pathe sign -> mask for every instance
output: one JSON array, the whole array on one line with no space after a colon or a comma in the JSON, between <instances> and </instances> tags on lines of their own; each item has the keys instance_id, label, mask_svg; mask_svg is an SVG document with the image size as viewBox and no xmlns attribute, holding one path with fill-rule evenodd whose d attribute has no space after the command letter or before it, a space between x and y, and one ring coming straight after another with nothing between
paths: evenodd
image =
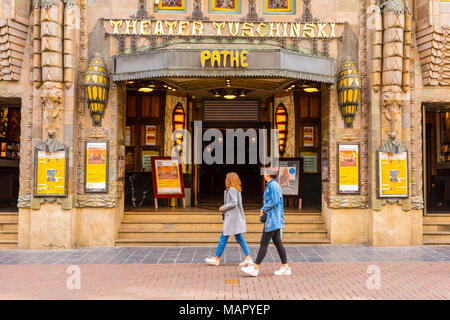
<instances>
[{"instance_id":1,"label":"pathe sign","mask_svg":"<svg viewBox=\"0 0 450 320\"><path fill-rule=\"evenodd\" d=\"M225 68L229 67L234 68L244 67L244 68L248 66L247 60L248 54L248 50L211 50L203 50L201 53L201 61L202 67L221 67Z\"/></svg>"}]
</instances>

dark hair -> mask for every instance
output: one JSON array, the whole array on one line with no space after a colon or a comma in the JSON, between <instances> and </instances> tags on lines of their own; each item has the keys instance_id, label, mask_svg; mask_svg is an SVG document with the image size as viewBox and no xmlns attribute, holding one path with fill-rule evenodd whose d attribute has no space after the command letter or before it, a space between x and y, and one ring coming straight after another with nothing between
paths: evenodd
<instances>
[{"instance_id":1,"label":"dark hair","mask_svg":"<svg viewBox=\"0 0 450 320\"><path fill-rule=\"evenodd\" d=\"M266 174L272 178L272 179L276 179L278 175L279 169L277 168L271 167L269 167L265 169L265 174Z\"/></svg>"}]
</instances>

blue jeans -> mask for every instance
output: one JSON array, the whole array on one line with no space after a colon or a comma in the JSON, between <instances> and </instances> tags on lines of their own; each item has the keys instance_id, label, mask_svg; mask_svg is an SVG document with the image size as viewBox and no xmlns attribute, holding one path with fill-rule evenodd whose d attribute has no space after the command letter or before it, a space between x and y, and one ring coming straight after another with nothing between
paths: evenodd
<instances>
[{"instance_id":1,"label":"blue jeans","mask_svg":"<svg viewBox=\"0 0 450 320\"><path fill-rule=\"evenodd\" d=\"M229 236L224 236L222 232L222 234L216 251L216 256L220 258L222 255L225 249ZM235 237L236 240L239 244L244 252L245 256L250 255L250 251L248 246L242 234L236 234Z\"/></svg>"}]
</instances>

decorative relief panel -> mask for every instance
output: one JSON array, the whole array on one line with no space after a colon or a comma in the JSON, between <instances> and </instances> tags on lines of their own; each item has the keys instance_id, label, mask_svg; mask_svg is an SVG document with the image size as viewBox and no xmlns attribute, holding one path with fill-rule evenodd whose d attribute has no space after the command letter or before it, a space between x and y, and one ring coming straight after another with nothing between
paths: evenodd
<instances>
[{"instance_id":1,"label":"decorative relief panel","mask_svg":"<svg viewBox=\"0 0 450 320\"><path fill-rule=\"evenodd\" d=\"M422 69L423 84L432 86L445 85L450 85L450 26L434 25L417 32L417 41L419 52Z\"/></svg>"},{"instance_id":2,"label":"decorative relief panel","mask_svg":"<svg viewBox=\"0 0 450 320\"><path fill-rule=\"evenodd\" d=\"M0 19L0 80L11 81L19 81L24 57L24 52L28 29L28 21L24 21L23 19Z\"/></svg>"}]
</instances>

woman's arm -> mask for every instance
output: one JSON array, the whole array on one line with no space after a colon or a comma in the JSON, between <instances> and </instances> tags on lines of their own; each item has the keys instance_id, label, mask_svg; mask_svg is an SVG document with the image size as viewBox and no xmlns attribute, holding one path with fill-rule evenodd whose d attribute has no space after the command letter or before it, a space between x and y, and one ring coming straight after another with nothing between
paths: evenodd
<instances>
[{"instance_id":1,"label":"woman's arm","mask_svg":"<svg viewBox=\"0 0 450 320\"><path fill-rule=\"evenodd\" d=\"M221 207L223 211L226 211L236 207L238 200L237 190L233 188L230 188L228 191L228 195L230 196L231 200L226 203Z\"/></svg>"},{"instance_id":2,"label":"woman's arm","mask_svg":"<svg viewBox=\"0 0 450 320\"><path fill-rule=\"evenodd\" d=\"M263 205L262 210L263 212L267 212L269 211L278 203L279 199L279 192L278 192L271 186L269 186L268 193L268 201L264 203L264 207Z\"/></svg>"}]
</instances>

